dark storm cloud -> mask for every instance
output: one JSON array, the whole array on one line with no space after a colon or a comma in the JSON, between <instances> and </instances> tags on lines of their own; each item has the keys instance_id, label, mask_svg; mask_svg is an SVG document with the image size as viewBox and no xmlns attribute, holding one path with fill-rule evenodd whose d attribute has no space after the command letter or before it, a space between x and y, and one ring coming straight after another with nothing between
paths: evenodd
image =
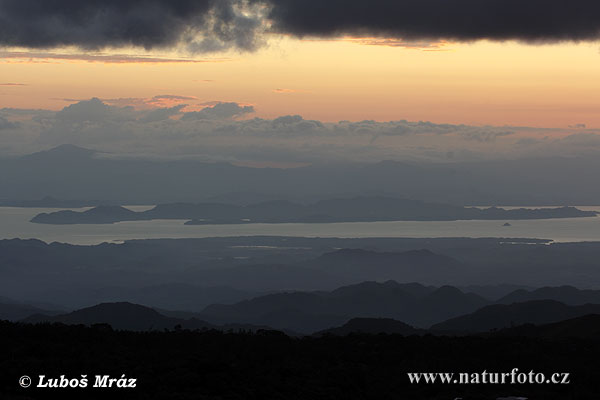
<instances>
[{"instance_id":1,"label":"dark storm cloud","mask_svg":"<svg viewBox=\"0 0 600 400\"><path fill-rule=\"evenodd\" d=\"M298 36L331 37L345 35L431 41L440 40L468 41L481 39L541 42L592 40L600 38L600 2L584 0L398 0L107 0L0 0L0 45L33 48L46 48L71 45L85 49L134 46L148 49L157 48L181 47L192 52L207 52L227 49L254 50L262 45L265 27L270 26L270 31Z\"/></svg>"},{"instance_id":2,"label":"dark storm cloud","mask_svg":"<svg viewBox=\"0 0 600 400\"><path fill-rule=\"evenodd\" d=\"M395 1L383 0L268 0L272 6L269 16L273 23L273 30L300 36L332 37L340 35L398 37L406 39L420 39L469 41L482 39L535 41L592 40L600 37L600 2L584 0L400 0Z\"/></svg>"},{"instance_id":3,"label":"dark storm cloud","mask_svg":"<svg viewBox=\"0 0 600 400\"><path fill-rule=\"evenodd\" d=\"M195 51L208 51L232 47L245 50L253 50L257 44L255 31L260 23L256 18L238 11L237 7L242 5L243 0L58 0L0 0L0 45L39 48L72 45L87 49L98 49L106 47L134 46L148 48L175 46L183 41Z\"/></svg>"}]
</instances>

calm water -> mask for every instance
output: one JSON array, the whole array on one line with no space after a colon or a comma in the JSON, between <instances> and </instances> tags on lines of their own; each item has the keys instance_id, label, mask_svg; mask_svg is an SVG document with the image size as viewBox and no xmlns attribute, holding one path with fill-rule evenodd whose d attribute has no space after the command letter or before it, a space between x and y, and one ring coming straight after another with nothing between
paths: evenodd
<instances>
[{"instance_id":1,"label":"calm water","mask_svg":"<svg viewBox=\"0 0 600 400\"><path fill-rule=\"evenodd\" d=\"M418 222L378 222L307 224L292 223L278 224L211 225L183 226L184 220L163 220L124 222L104 225L50 225L29 223L29 220L38 213L56 211L56 209L0 207L0 239L15 238L36 238L48 242L55 241L76 244L96 244L104 242L119 242L130 239L161 238L190 238L262 235L320 237L500 237L551 239L557 241L600 241L600 217L538 220L504 221L480 221ZM152 206L132 206L128 208L138 211L148 209ZM577 207L586 210L600 210L600 205L591 207ZM507 227L501 226L507 221L513 226Z\"/></svg>"}]
</instances>

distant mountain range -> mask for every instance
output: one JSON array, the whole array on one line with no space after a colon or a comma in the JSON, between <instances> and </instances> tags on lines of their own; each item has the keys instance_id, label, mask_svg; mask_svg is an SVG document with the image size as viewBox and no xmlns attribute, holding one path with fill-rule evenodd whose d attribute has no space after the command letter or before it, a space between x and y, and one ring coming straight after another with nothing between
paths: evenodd
<instances>
[{"instance_id":1,"label":"distant mountain range","mask_svg":"<svg viewBox=\"0 0 600 400\"><path fill-rule=\"evenodd\" d=\"M215 302L232 303L256 296L261 293L247 291L225 286L204 286L182 283L166 283L139 287L108 286L94 290L85 289L89 292L86 297L84 291L80 291L79 296L88 303L101 302L118 302L124 301L149 305L156 308L175 310L197 310Z\"/></svg>"},{"instance_id":2,"label":"distant mountain range","mask_svg":"<svg viewBox=\"0 0 600 400\"><path fill-rule=\"evenodd\" d=\"M591 290L579 289L572 286L565 285L557 287L546 287L530 290L520 289L506 295L497 300L498 303L507 304L530 301L551 299L569 305L581 305L591 303L600 304L600 290Z\"/></svg>"},{"instance_id":3,"label":"distant mountain range","mask_svg":"<svg viewBox=\"0 0 600 400\"><path fill-rule=\"evenodd\" d=\"M472 268L450 257L437 254L425 249L400 252L378 252L360 249L341 249L336 251L326 253L315 259L305 263L306 266L323 271L335 276L348 277L355 281L373 280L378 281L394 280L402 282L419 282L454 283L456 276L470 275L474 273Z\"/></svg>"},{"instance_id":4,"label":"distant mountain range","mask_svg":"<svg viewBox=\"0 0 600 400\"><path fill-rule=\"evenodd\" d=\"M43 309L32 305L12 302L8 302L8 301L4 299L0 299L0 320L18 321L34 314L55 315L60 313L60 311Z\"/></svg>"},{"instance_id":5,"label":"distant mountain range","mask_svg":"<svg viewBox=\"0 0 600 400\"><path fill-rule=\"evenodd\" d=\"M103 205L84 211L65 210L48 213L40 213L32 218L30 222L50 224L108 224L123 221L134 221L158 219L169 219L188 220L187 225L262 223L321 223L344 222L401 221L441 221L464 220L506 220L593 217L598 215L593 211L583 211L573 207L530 209L515 209L463 207L454 205L429 203L413 200L382 197L358 197L354 198L324 200L308 205L297 204L287 201L270 201L244 206L214 203L191 204L187 203L161 204L149 210L136 212L120 206Z\"/></svg>"},{"instance_id":6,"label":"distant mountain range","mask_svg":"<svg viewBox=\"0 0 600 400\"><path fill-rule=\"evenodd\" d=\"M594 205L600 197L600 188L592 184L600 167L598 158L559 157L531 159L494 160L474 162L427 163L388 161L373 163L346 163L310 166L298 168L253 168L224 163L210 163L189 159L141 159L103 153L69 144L25 156L0 159L0 184L3 200L34 200L47 196L75 200L99 199L105 204L158 204L170 202L186 202L213 201L240 204L249 204L264 200L282 199L305 202L326 198L350 197L359 195L401 197L452 204L555 205L573 204Z\"/></svg>"},{"instance_id":7,"label":"distant mountain range","mask_svg":"<svg viewBox=\"0 0 600 400\"><path fill-rule=\"evenodd\" d=\"M508 303L542 299L553 299L572 305L589 303L600 304L598 290L581 290L556 285L565 284L599 288L600 278L597 263L600 252L600 243L558 243L548 244L544 241L509 239L306 238L294 237L238 237L170 240L136 240L123 243L82 246L57 243L48 244L37 240L0 240L0 294L22 302L31 302L43 309L49 309L42 303L52 303L63 309L75 309L105 302L128 301L160 308L198 312L208 305L216 303L230 304L268 293L286 291L330 291L338 287L368 281L420 282L425 285L451 285L466 293L475 293L492 303ZM532 290L543 285L550 287Z\"/></svg>"}]
</instances>

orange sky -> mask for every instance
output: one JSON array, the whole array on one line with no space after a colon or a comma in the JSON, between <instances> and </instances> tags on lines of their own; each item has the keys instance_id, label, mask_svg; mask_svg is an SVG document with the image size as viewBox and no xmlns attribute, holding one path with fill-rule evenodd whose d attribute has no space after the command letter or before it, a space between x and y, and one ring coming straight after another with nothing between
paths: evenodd
<instances>
[{"instance_id":1,"label":"orange sky","mask_svg":"<svg viewBox=\"0 0 600 400\"><path fill-rule=\"evenodd\" d=\"M70 103L64 99L76 100L97 97L104 99L129 98L150 98L157 95L174 95L191 97L183 102L195 104L211 101L231 101L255 105L256 116L268 118L289 114L300 114L305 118L327 121L372 119L382 121L404 119L482 125L515 125L562 128L576 124L585 124L590 128L600 128L600 56L598 43L544 45L538 46L504 43L445 44L438 48L419 49L379 45L366 45L356 40L316 41L281 38L272 40L268 47L251 54L232 53L192 57L197 62L146 62L138 58L126 63L123 56L111 62L110 58L97 57L91 61L37 57L15 57L14 49L6 50L0 57L0 107L59 109ZM147 56L177 59L191 57L187 55L154 53ZM73 51L56 49L51 52L72 55ZM114 53L127 54L122 49ZM138 56L139 51L128 54Z\"/></svg>"}]
</instances>

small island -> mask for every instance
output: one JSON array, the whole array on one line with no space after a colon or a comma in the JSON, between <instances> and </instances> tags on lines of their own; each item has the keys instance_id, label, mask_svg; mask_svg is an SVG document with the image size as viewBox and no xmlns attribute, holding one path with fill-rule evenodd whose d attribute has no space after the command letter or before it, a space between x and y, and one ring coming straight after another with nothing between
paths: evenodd
<instances>
[{"instance_id":1,"label":"small island","mask_svg":"<svg viewBox=\"0 0 600 400\"><path fill-rule=\"evenodd\" d=\"M583 211L573 207L544 208L536 209L505 209L496 207L482 208L422 202L423 201L380 197L355 197L357 198L324 200L310 204L299 204L287 201L272 201L244 206L218 203L175 203L158 205L149 210L136 212L121 206L99 206L82 212L67 210L38 214L30 221L35 223L54 224L108 224L127 221L139 221L159 219L184 220L186 225L212 225L262 223L324 223L347 222L404 221L445 221L468 220L522 220L564 218L594 217L599 214L594 211ZM511 226L508 222L503 226Z\"/></svg>"}]
</instances>

